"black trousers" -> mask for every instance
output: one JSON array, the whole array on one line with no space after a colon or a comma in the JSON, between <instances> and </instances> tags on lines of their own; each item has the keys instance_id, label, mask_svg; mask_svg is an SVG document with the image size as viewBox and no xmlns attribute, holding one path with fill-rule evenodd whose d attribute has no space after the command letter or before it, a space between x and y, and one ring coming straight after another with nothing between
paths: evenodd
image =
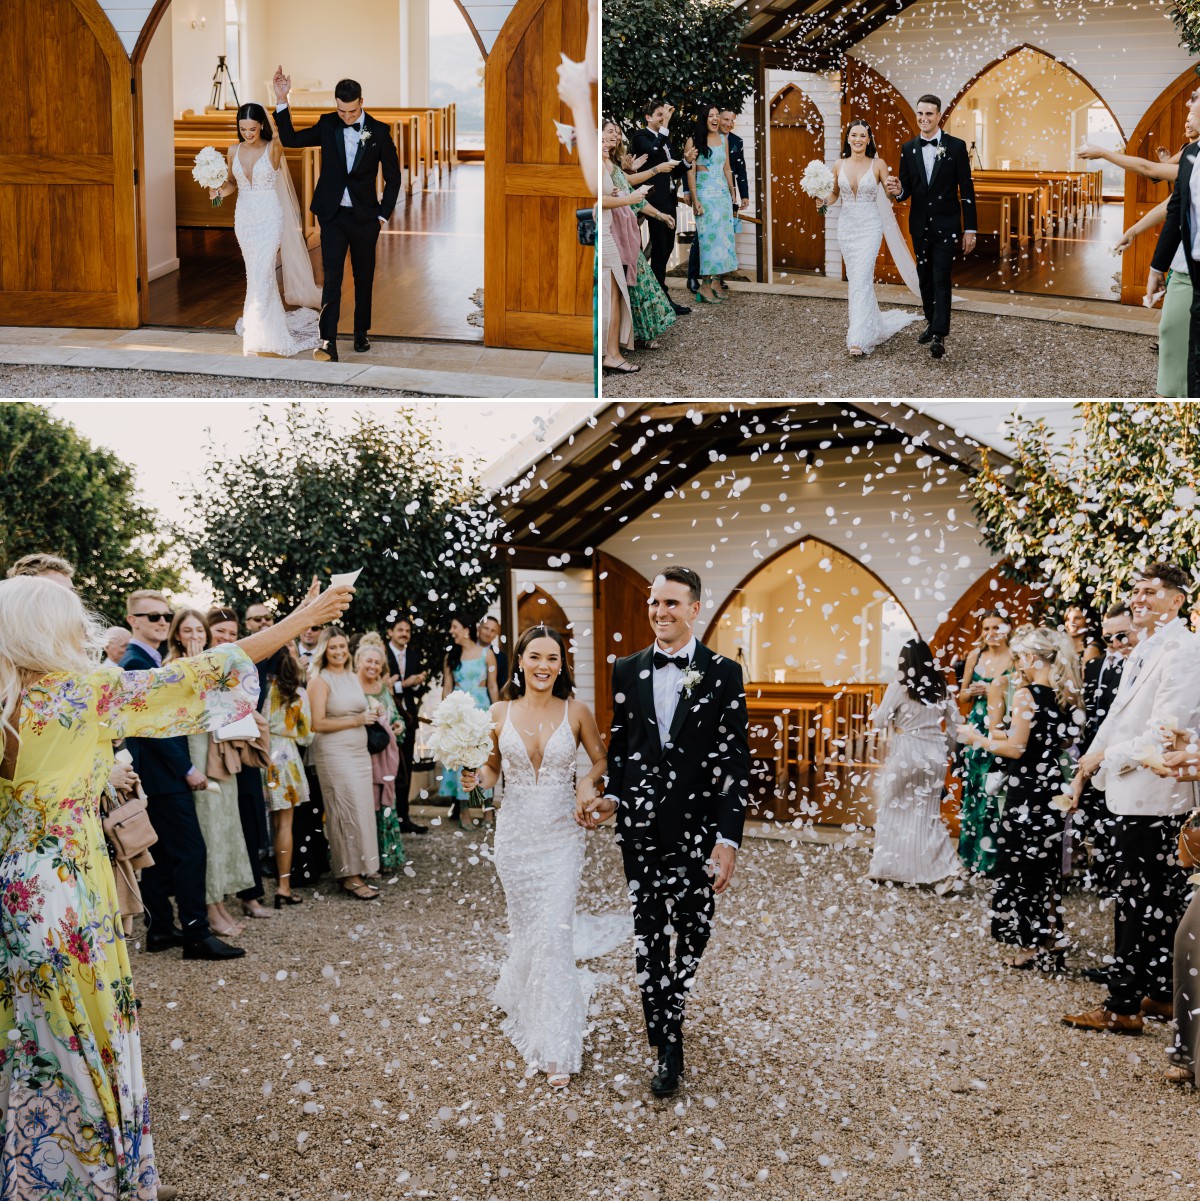
<instances>
[{"instance_id":1,"label":"black trousers","mask_svg":"<svg viewBox=\"0 0 1200 1201\"><path fill-rule=\"evenodd\" d=\"M329 869L329 852L323 824L324 812L323 799L316 770L310 766L305 769L309 790L310 800L306 803L296 806L293 811L293 864L291 874L291 881L293 888L303 885L314 886Z\"/></svg>"},{"instance_id":2,"label":"black trousers","mask_svg":"<svg viewBox=\"0 0 1200 1201\"><path fill-rule=\"evenodd\" d=\"M960 242L960 235L956 232L941 232L931 230L919 237L914 237L914 251L925 318L933 334L945 337L949 334L952 288L952 264Z\"/></svg>"},{"instance_id":3,"label":"black trousers","mask_svg":"<svg viewBox=\"0 0 1200 1201\"><path fill-rule=\"evenodd\" d=\"M324 276L320 333L322 340L335 344L340 316L341 297L346 254L349 249L355 293L354 331L366 334L371 327L373 282L377 243L382 225L375 216L364 222L356 217L352 208L343 206L331 221L321 220L321 248Z\"/></svg>"},{"instance_id":4,"label":"black trousers","mask_svg":"<svg viewBox=\"0 0 1200 1201\"><path fill-rule=\"evenodd\" d=\"M147 934L166 936L173 922L170 896L175 895L179 921L188 942L199 942L210 935L205 898L207 853L191 790L148 796L148 815L159 840L151 851L155 864L143 870L141 878L141 893L146 912Z\"/></svg>"},{"instance_id":5,"label":"black trousers","mask_svg":"<svg viewBox=\"0 0 1200 1201\"><path fill-rule=\"evenodd\" d=\"M1010 790L996 836L996 859L992 874L995 884L991 905L991 933L994 940L1026 948L1049 946L1060 928L1063 818L1061 814L1049 808L1050 791L1024 802L1014 788Z\"/></svg>"},{"instance_id":6,"label":"black trousers","mask_svg":"<svg viewBox=\"0 0 1200 1201\"><path fill-rule=\"evenodd\" d=\"M1116 947L1106 1007L1118 1014L1137 1014L1143 997L1171 1004L1173 997L1173 945L1177 925L1186 907L1189 893L1185 875L1176 863L1177 839L1182 817L1115 815L1114 836L1116 879Z\"/></svg>"},{"instance_id":7,"label":"black trousers","mask_svg":"<svg viewBox=\"0 0 1200 1201\"><path fill-rule=\"evenodd\" d=\"M268 844L266 805L263 791L261 771L256 768L245 767L236 775L239 812L242 830L254 877L254 885L239 892L238 897L245 901L260 900L264 897L262 869L262 855Z\"/></svg>"},{"instance_id":8,"label":"black trousers","mask_svg":"<svg viewBox=\"0 0 1200 1201\"><path fill-rule=\"evenodd\" d=\"M661 286L666 290L665 277L668 262L673 252L675 243L675 231L663 222L651 219L648 223L649 245L649 260L652 271Z\"/></svg>"},{"instance_id":9,"label":"black trousers","mask_svg":"<svg viewBox=\"0 0 1200 1201\"><path fill-rule=\"evenodd\" d=\"M656 1049L681 1038L686 997L710 936L714 907L712 881L704 869L708 856L694 851L663 853L643 846L637 847L622 844L623 861L634 913L636 972L640 986L649 1044ZM670 935L676 935L673 957Z\"/></svg>"}]
</instances>

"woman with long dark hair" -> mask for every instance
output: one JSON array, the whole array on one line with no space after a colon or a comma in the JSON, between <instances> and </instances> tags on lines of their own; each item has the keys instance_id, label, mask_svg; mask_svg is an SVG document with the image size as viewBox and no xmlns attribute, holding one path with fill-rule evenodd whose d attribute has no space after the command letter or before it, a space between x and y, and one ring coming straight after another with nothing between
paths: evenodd
<instances>
[{"instance_id":1,"label":"woman with long dark hair","mask_svg":"<svg viewBox=\"0 0 1200 1201\"><path fill-rule=\"evenodd\" d=\"M685 157L688 162L688 180L699 248L701 281L697 292L692 294L698 303L722 303L714 290L714 279L737 270L735 235L737 222L733 212L738 198L730 167L727 137L720 130L720 110L714 103L701 106L691 137L685 145Z\"/></svg>"},{"instance_id":2,"label":"woman with long dark hair","mask_svg":"<svg viewBox=\"0 0 1200 1201\"><path fill-rule=\"evenodd\" d=\"M939 811L947 765L953 748L958 712L928 645L920 639L908 642L901 650L897 673L869 721L876 730L892 729L892 740L885 764L877 776L874 850L868 872L869 878L915 884L938 884L941 893L957 881L958 860Z\"/></svg>"},{"instance_id":3,"label":"woman with long dark hair","mask_svg":"<svg viewBox=\"0 0 1200 1201\"><path fill-rule=\"evenodd\" d=\"M300 215L283 150L264 108L256 103L246 103L237 112L238 142L228 149L229 179L218 189L209 189L213 199L238 193L233 226L246 267L247 291L242 317L236 331L242 335L244 356L288 357L317 347L320 298L300 227ZM289 303L302 306L285 314L276 278L276 254L282 259L284 288Z\"/></svg>"},{"instance_id":4,"label":"woman with long dark hair","mask_svg":"<svg viewBox=\"0 0 1200 1201\"><path fill-rule=\"evenodd\" d=\"M587 777L589 795L606 771L606 753L594 716L585 704L571 699L573 685L563 634L543 625L524 630L515 648L513 677L504 688L504 700L492 706L493 753L478 773L463 771L463 787L494 787L503 769L506 790L496 823L495 865L507 899L511 944L493 998L507 1013L501 1027L531 1068L547 1073L549 1086L562 1089L581 1068L587 1006L576 965L575 906L584 859L586 832L575 820L577 756L581 744L593 762ZM628 928L628 922L613 924L610 932L619 938ZM600 944L579 957L603 953Z\"/></svg>"},{"instance_id":5,"label":"woman with long dark hair","mask_svg":"<svg viewBox=\"0 0 1200 1201\"><path fill-rule=\"evenodd\" d=\"M450 620L449 631L452 643L443 661L443 699L453 691L462 691L470 695L479 708L486 709L499 699L496 660L493 652L479 644L475 623L455 619ZM451 818L458 818L461 805L467 798L470 789L462 788L457 770L443 768L439 796L451 799Z\"/></svg>"}]
</instances>

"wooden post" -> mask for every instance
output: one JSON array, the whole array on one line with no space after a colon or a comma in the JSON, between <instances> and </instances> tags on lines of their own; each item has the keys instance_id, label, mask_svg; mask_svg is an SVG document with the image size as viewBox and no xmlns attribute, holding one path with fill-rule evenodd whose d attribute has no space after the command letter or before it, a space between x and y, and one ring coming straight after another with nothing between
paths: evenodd
<instances>
[{"instance_id":1,"label":"wooden post","mask_svg":"<svg viewBox=\"0 0 1200 1201\"><path fill-rule=\"evenodd\" d=\"M765 53L760 47L755 75L754 128L755 154L755 174L756 210L759 216L756 238L757 283L770 282L770 223L769 202L770 152L767 123L767 94Z\"/></svg>"}]
</instances>

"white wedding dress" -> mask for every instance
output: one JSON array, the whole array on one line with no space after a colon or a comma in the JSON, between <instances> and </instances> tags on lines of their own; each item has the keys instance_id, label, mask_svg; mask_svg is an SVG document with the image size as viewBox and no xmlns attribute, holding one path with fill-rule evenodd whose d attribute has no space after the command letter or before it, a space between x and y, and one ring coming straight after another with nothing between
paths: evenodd
<instances>
[{"instance_id":1,"label":"white wedding dress","mask_svg":"<svg viewBox=\"0 0 1200 1201\"><path fill-rule=\"evenodd\" d=\"M508 955L492 997L507 1015L500 1025L530 1068L575 1074L580 1070L592 976L576 967L576 959L603 955L633 934L632 918L627 914L595 916L574 913L584 860L587 833L574 820L577 749L564 700L562 720L546 744L540 769L535 770L523 738L509 719L510 703L498 736L504 774L503 802L497 814L494 859L507 901L510 935Z\"/></svg>"},{"instance_id":2,"label":"white wedding dress","mask_svg":"<svg viewBox=\"0 0 1200 1201\"><path fill-rule=\"evenodd\" d=\"M840 213L837 233L848 281L848 315L847 348L857 347L868 354L902 329L922 319L922 310L892 310L881 312L875 294L875 267L885 232L891 234L887 221L895 228L895 237L888 236L889 248L911 290L919 297L919 288L915 287L916 269L899 233L889 202L872 169L868 169L859 182L856 194L844 168L839 164ZM895 241L900 242L903 253L898 252ZM907 277L910 263L912 280ZM901 262L902 257L908 257L908 263Z\"/></svg>"},{"instance_id":3,"label":"white wedding dress","mask_svg":"<svg viewBox=\"0 0 1200 1201\"><path fill-rule=\"evenodd\" d=\"M318 331L319 311L308 306L285 313L276 277L276 261L283 235L284 211L280 200L277 176L288 169L283 162L278 173L269 161L269 149L264 149L252 165L250 178L243 170L240 145L233 159L233 177L239 190L234 219L234 229L244 260L247 279L247 290L243 313L235 328L243 338L243 355L272 354L287 357L316 348L320 340Z\"/></svg>"}]
</instances>

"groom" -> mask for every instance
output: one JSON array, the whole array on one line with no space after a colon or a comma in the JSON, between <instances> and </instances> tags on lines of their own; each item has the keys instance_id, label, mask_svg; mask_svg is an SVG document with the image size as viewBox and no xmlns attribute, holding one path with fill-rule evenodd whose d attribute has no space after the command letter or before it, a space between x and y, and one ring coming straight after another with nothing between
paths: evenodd
<instances>
[{"instance_id":1,"label":"groom","mask_svg":"<svg viewBox=\"0 0 1200 1201\"><path fill-rule=\"evenodd\" d=\"M608 788L602 800L581 795L575 816L588 829L616 811L617 835L634 910L637 970L649 1040L659 1059L650 1087L657 1097L675 1093L683 1070L682 1030L685 1000L710 934L715 898L729 887L742 834L749 777L747 710L740 666L697 642L692 630L700 609L701 581L692 569L671 566L653 579L648 612L656 642L640 653L617 660L612 677L614 710L608 756ZM672 963L671 932L677 937Z\"/></svg>"},{"instance_id":2,"label":"groom","mask_svg":"<svg viewBox=\"0 0 1200 1201\"><path fill-rule=\"evenodd\" d=\"M319 345L312 357L324 361L338 361L337 337L345 259L349 249L355 290L354 349L362 354L371 348L367 336L371 322L372 291L377 242L381 231L393 212L402 181L397 155L388 124L364 114L361 87L355 80L343 79L335 87L336 113L324 113L313 127L295 131L287 105L291 82L279 66L272 80L277 99L275 114L281 144L290 148L321 146L321 171L310 206L321 225L321 250L324 275ZM381 166L385 183L382 199L377 198L376 179Z\"/></svg>"},{"instance_id":3,"label":"groom","mask_svg":"<svg viewBox=\"0 0 1200 1201\"><path fill-rule=\"evenodd\" d=\"M953 260L961 239L964 254L971 254L975 247L977 226L974 189L966 143L939 130L942 104L936 95L922 95L914 111L921 136L902 145L898 177L888 176L887 190L897 202L912 198L909 223L927 327L917 342L929 346L934 359L943 357L950 324Z\"/></svg>"}]
</instances>

